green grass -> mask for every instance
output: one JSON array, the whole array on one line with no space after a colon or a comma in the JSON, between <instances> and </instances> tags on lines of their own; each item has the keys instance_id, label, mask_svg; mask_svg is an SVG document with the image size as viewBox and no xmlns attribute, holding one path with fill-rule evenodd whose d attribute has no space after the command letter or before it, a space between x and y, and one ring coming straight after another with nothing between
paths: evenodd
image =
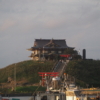
<instances>
[{"instance_id":1,"label":"green grass","mask_svg":"<svg viewBox=\"0 0 100 100\"><path fill-rule=\"evenodd\" d=\"M21 92L19 93L23 92L24 93L25 92L26 93L39 91L45 91L46 89L46 87L43 87L39 86L41 87L35 86L27 86L23 87L18 87L16 88L16 92Z\"/></svg>"},{"instance_id":2,"label":"green grass","mask_svg":"<svg viewBox=\"0 0 100 100\"><path fill-rule=\"evenodd\" d=\"M100 60L77 60L73 61L70 61L68 64L67 68L66 69L66 73L68 73L68 74L73 76L79 81L75 81L79 84L87 86L85 85L88 84L89 84L89 87L93 87L92 86L96 87L100 87Z\"/></svg>"},{"instance_id":3,"label":"green grass","mask_svg":"<svg viewBox=\"0 0 100 100\"><path fill-rule=\"evenodd\" d=\"M29 60L30 61L25 61L10 65L4 68L0 69L0 83L7 82L9 76L10 77L14 80L14 76L15 68L16 66L16 77L17 81L25 79L30 83L35 83L39 82L39 81L41 77L39 77L38 72L48 72L52 71L53 65L54 67L55 62L51 61L42 62Z\"/></svg>"},{"instance_id":4,"label":"green grass","mask_svg":"<svg viewBox=\"0 0 100 100\"><path fill-rule=\"evenodd\" d=\"M14 74L15 68L16 66L16 77L17 81L20 81L24 79L27 80L28 83L32 83L32 84L36 83L40 83L39 82L41 78L38 73L39 72L51 72L53 67L54 67L55 62L51 61L47 61L43 62L28 60L29 61L25 61L14 64L12 64L4 68L0 69L0 83L8 82L7 81L8 77L12 77L13 80L14 78ZM94 86L95 87L99 87L100 85L100 60L84 60L86 61L82 60L74 60L69 62L67 67L66 68L65 72L72 76L73 76L77 79L76 83L79 85L84 85L89 84L90 87Z\"/></svg>"}]
</instances>

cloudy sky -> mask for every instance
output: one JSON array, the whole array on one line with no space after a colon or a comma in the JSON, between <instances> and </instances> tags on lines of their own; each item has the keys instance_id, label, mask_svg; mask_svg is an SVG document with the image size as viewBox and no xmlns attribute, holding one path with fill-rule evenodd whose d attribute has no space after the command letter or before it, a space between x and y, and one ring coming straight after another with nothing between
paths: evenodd
<instances>
[{"instance_id":1,"label":"cloudy sky","mask_svg":"<svg viewBox=\"0 0 100 100\"><path fill-rule=\"evenodd\" d=\"M87 58L100 59L100 38L100 0L0 0L0 68L2 68L13 63L15 63L26 60L29 60L29 57L28 57L31 53L32 52L25 50L33 46L34 40L39 38L46 39L66 39L67 45L73 47L75 47L76 50L80 50L80 54L82 55L82 49L86 49L87 57L86 55Z\"/></svg>"}]
</instances>

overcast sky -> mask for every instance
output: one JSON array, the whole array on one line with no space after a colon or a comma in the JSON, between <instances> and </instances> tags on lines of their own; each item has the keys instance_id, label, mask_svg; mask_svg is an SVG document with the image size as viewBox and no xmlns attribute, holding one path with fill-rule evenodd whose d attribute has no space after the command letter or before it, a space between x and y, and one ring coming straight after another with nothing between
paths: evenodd
<instances>
[{"instance_id":1,"label":"overcast sky","mask_svg":"<svg viewBox=\"0 0 100 100\"><path fill-rule=\"evenodd\" d=\"M32 52L25 50L33 46L34 40L39 38L46 39L66 39L67 45L71 47L75 47L76 50L80 50L80 54L82 55L82 50L86 48L86 56L87 58L100 59L100 8L100 0L0 0L0 68L6 67L8 65L22 61L31 59L28 57L31 53Z\"/></svg>"}]
</instances>

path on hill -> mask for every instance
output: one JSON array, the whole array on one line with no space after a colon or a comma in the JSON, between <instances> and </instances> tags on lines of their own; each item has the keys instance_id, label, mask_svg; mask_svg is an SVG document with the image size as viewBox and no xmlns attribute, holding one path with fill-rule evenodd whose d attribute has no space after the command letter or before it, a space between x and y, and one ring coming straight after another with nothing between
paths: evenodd
<instances>
[{"instance_id":1,"label":"path on hill","mask_svg":"<svg viewBox=\"0 0 100 100\"><path fill-rule=\"evenodd\" d=\"M65 61L59 61L55 67L53 72L59 72L59 77L61 77L63 75L65 68L67 65L67 63L70 61L63 62Z\"/></svg>"},{"instance_id":2,"label":"path on hill","mask_svg":"<svg viewBox=\"0 0 100 100\"><path fill-rule=\"evenodd\" d=\"M55 66L53 72L58 72L59 74L58 78L59 77L61 77L63 75L65 68L67 65L69 61L68 59L66 62L62 61L59 61ZM52 77L50 77L49 81L48 85L49 83L49 87L51 85Z\"/></svg>"}]
</instances>

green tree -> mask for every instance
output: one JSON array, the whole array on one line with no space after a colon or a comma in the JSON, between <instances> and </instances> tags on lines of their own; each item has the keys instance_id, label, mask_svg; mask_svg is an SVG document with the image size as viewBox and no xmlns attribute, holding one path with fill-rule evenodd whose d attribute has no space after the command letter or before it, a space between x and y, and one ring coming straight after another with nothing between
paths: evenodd
<instances>
[{"instance_id":1,"label":"green tree","mask_svg":"<svg viewBox=\"0 0 100 100\"><path fill-rule=\"evenodd\" d=\"M64 52L64 54L78 54L78 52L76 50L72 49L66 49Z\"/></svg>"}]
</instances>

